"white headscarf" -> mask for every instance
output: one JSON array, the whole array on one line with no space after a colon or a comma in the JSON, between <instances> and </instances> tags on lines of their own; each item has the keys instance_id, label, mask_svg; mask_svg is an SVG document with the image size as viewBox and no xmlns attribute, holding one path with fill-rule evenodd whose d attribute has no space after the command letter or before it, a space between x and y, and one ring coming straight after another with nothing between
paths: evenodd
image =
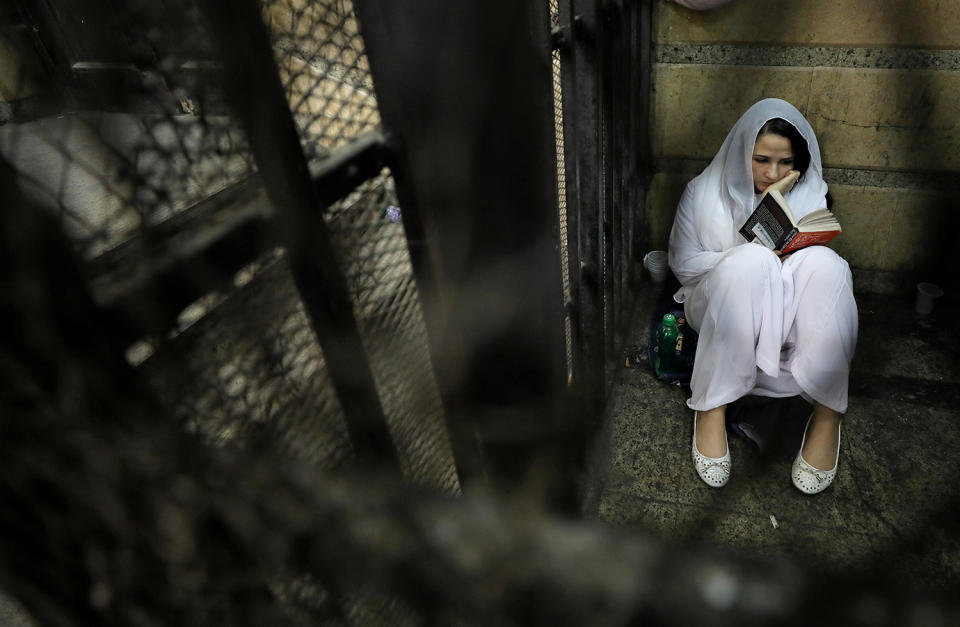
<instances>
[{"instance_id":1,"label":"white headscarf","mask_svg":"<svg viewBox=\"0 0 960 627\"><path fill-rule=\"evenodd\" d=\"M724 252L747 241L737 232L757 204L752 173L752 156L759 130L769 119L780 118L792 124L806 141L810 156L810 164L801 179L785 197L797 219L826 205L827 186L822 177L822 163L818 142L811 126L796 107L783 100L771 98L759 101L748 109L733 126L716 155L704 171L689 183L680 201L670 238L669 249L670 268L684 286L674 297L682 303L688 292L723 256Z\"/></svg>"}]
</instances>

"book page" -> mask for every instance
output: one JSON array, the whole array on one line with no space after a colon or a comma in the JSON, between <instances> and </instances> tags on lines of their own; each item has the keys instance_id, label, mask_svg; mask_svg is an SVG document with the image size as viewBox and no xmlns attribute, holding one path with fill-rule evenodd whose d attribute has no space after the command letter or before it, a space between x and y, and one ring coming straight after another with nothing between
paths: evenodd
<instances>
[{"instance_id":1,"label":"book page","mask_svg":"<svg viewBox=\"0 0 960 627\"><path fill-rule=\"evenodd\" d=\"M798 223L799 230L804 232L826 230L840 230L840 224L832 212L826 209L820 209L804 216Z\"/></svg>"}]
</instances>

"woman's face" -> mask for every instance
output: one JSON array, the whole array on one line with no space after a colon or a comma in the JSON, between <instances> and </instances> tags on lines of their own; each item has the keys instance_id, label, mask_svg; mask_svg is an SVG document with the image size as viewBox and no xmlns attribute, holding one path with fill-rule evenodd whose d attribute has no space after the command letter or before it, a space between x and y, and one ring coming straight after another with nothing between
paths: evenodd
<instances>
[{"instance_id":1,"label":"woman's face","mask_svg":"<svg viewBox=\"0 0 960 627\"><path fill-rule=\"evenodd\" d=\"M759 192L763 192L770 185L785 177L794 168L794 157L790 139L773 133L766 133L757 138L752 157L752 168L754 187Z\"/></svg>"}]
</instances>

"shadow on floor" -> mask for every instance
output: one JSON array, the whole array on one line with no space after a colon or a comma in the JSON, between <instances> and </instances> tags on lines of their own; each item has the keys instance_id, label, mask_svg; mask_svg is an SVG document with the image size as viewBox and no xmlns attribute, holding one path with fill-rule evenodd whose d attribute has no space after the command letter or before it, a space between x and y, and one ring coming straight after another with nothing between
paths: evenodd
<instances>
[{"instance_id":1,"label":"shadow on floor","mask_svg":"<svg viewBox=\"0 0 960 627\"><path fill-rule=\"evenodd\" d=\"M960 584L960 537L956 524L960 494L955 465L960 444L957 407L960 400L960 340L952 324L960 310L957 302L941 302L928 317L915 314L912 299L858 293L860 332L851 378L849 410L845 417L838 478L826 492L812 497L798 492L789 480L790 469L810 407L801 399L744 399L729 414L765 446L743 437L730 437L733 470L729 484L721 489L708 488L696 475L690 455L693 412L686 407L687 389L657 381L645 358L618 373L603 436L595 453L587 510L602 522L651 534L667 542L698 542L715 549L763 559L785 559L816 571L865 577L880 573L894 583L937 592L955 590ZM645 284L627 343L643 349L659 291Z\"/></svg>"}]
</instances>

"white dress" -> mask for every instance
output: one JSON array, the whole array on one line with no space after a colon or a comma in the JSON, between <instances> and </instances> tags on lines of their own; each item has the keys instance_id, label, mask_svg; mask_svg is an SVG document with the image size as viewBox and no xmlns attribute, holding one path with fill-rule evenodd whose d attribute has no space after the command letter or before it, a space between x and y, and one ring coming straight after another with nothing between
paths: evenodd
<instances>
[{"instance_id":1,"label":"white dress","mask_svg":"<svg viewBox=\"0 0 960 627\"><path fill-rule=\"evenodd\" d=\"M737 231L756 205L751 166L752 153L758 131L767 120L780 117L793 124L807 141L812 160L805 174L786 197L797 218L826 205L819 147L811 126L795 107L779 99L766 99L752 106L736 123L710 165L688 185L680 201L670 237L669 265L683 286L673 298L683 304L688 322L699 334L688 407L703 411L731 402L747 394L778 397L799 395L842 413L847 409L849 368L857 338L858 318L848 263L831 249L819 245L798 251L782 262L773 252L760 245L747 242Z\"/></svg>"}]
</instances>

